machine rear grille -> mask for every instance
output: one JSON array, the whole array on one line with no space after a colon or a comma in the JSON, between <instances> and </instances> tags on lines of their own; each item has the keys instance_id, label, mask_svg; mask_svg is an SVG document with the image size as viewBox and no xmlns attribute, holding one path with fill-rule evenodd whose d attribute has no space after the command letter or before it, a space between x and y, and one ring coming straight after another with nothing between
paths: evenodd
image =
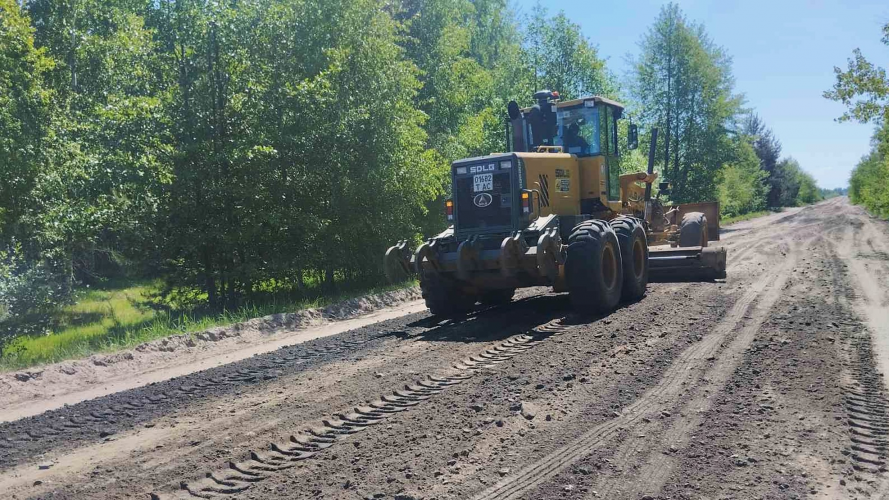
<instances>
[{"instance_id":1,"label":"machine rear grille","mask_svg":"<svg viewBox=\"0 0 889 500\"><path fill-rule=\"evenodd\" d=\"M510 172L493 172L493 189L489 190L474 191L474 180L472 175L457 178L455 182L455 206L457 213L457 227L458 231L473 230L482 230L487 228L503 226L510 226L511 222L512 205L514 201L511 189Z\"/></svg>"}]
</instances>

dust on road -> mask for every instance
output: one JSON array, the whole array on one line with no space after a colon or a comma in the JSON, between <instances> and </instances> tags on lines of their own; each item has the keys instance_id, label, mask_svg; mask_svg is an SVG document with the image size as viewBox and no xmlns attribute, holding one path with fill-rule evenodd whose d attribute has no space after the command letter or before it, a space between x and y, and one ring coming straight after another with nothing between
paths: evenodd
<instances>
[{"instance_id":1,"label":"dust on road","mask_svg":"<svg viewBox=\"0 0 889 500\"><path fill-rule=\"evenodd\" d=\"M0 425L0 487L12 498L344 498L434 499L880 498L886 495L885 452L889 424L882 372L889 364L888 333L889 224L874 220L843 198L729 227L722 242L729 250L729 279L724 283L661 283L651 285L646 297L605 317L581 319L570 313L566 297L533 290L508 307L479 312L460 321L436 321L423 313L392 319L317 341L341 347L309 362L299 350L267 353L226 366ZM103 407L119 412L129 404L132 415L101 419Z\"/></svg>"}]
</instances>

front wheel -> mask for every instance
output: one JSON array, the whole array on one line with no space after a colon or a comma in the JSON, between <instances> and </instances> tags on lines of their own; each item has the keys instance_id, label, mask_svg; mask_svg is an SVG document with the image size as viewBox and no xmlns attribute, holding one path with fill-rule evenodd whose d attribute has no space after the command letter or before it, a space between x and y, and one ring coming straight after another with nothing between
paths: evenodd
<instances>
[{"instance_id":1,"label":"front wheel","mask_svg":"<svg viewBox=\"0 0 889 500\"><path fill-rule=\"evenodd\" d=\"M620 248L616 234L609 224L600 220L591 220L583 222L574 228L569 238L565 268L565 279L571 302L578 311L584 313L600 313L612 311L620 301L623 285L623 269Z\"/></svg>"}]
</instances>

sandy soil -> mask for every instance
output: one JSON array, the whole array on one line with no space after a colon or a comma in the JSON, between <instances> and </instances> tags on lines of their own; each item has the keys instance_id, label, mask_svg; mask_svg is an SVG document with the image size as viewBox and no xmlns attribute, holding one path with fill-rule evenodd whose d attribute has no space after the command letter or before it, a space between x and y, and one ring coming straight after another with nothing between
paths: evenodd
<instances>
[{"instance_id":1,"label":"sandy soil","mask_svg":"<svg viewBox=\"0 0 889 500\"><path fill-rule=\"evenodd\" d=\"M147 386L125 391L0 425L0 489L10 498L40 498L467 499L704 499L883 498L889 495L884 467L889 406L881 373L889 360L886 337L889 224L874 220L842 199L726 227L722 244L729 249L729 277L725 283L652 283L645 298L602 318L582 318L571 313L566 297L539 290L524 291L513 304L445 322L417 312Z\"/></svg>"}]
</instances>

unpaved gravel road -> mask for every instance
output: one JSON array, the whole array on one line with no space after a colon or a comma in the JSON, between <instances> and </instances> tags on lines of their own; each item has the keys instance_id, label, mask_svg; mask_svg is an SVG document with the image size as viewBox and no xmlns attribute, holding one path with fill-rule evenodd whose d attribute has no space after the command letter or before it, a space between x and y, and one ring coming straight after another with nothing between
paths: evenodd
<instances>
[{"instance_id":1,"label":"unpaved gravel road","mask_svg":"<svg viewBox=\"0 0 889 500\"><path fill-rule=\"evenodd\" d=\"M885 462L889 418L882 372L889 368L889 224L874 220L843 198L726 227L721 244L729 249L729 277L725 283L655 283L644 298L605 317L583 318L571 313L566 296L527 290L510 306L476 312L461 320L439 321L421 311L207 370L0 424L0 498L88 498L415 499L698 499L887 498L889 493Z\"/></svg>"}]
</instances>

